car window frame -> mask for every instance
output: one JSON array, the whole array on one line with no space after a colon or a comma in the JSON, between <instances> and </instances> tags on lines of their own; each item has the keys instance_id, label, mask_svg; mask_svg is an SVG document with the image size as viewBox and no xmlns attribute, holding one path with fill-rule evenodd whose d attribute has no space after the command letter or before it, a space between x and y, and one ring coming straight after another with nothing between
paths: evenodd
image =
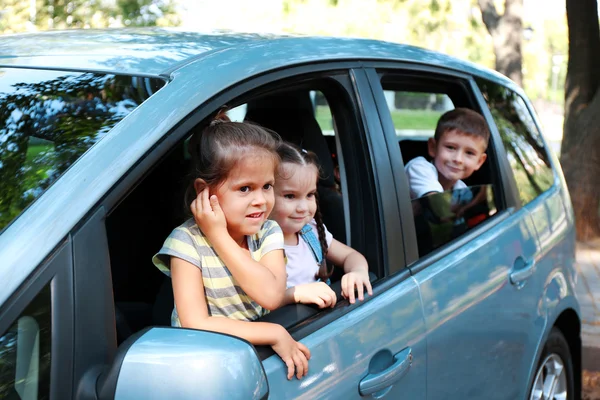
<instances>
[{"instance_id":1,"label":"car window frame","mask_svg":"<svg viewBox=\"0 0 600 400\"><path fill-rule=\"evenodd\" d=\"M160 162L173 149L188 136L190 131L224 104L229 104L233 99L243 103L244 95L251 92L256 88L268 87L272 83L302 79L313 74L330 75L336 71L346 71L349 85L346 89L356 107L357 128L363 131L359 136L368 141L375 138L377 148L386 151L381 135L370 134L368 129L374 129L372 122L377 120L377 115L373 116L363 109L363 101L355 84L356 76L361 74L361 63L357 61L349 61L341 60L290 67L262 74L234 84L197 107L195 111L176 124L173 129L167 132L153 145L151 149L138 159L135 163L102 198L87 215L93 215L101 209L105 209L107 217L119 204ZM384 292L389 285L382 285L380 289L374 287L374 296L370 296L363 302L320 313L318 317L310 318L289 330L296 339L304 337L368 302L379 293ZM383 221L388 218L382 213L379 218L380 225L380 265L388 265L391 253L395 260L401 256L393 252L399 245L390 246L383 230ZM359 223L359 219L351 219L351 244L360 251L372 237L368 237L363 233L365 222ZM374 157L372 143L367 148L371 163L379 163L383 165L380 169L388 169L388 176L392 176L387 157ZM382 181L378 176L378 170L371 166L372 178L378 186L372 194L377 202L380 198ZM351 154L359 148L348 140L343 140L341 151L347 154ZM100 301L113 303L113 299L99 292L100 288L90 286L90 290L95 291ZM369 84L362 84L363 96L370 96ZM114 331L115 327L114 323L100 328L105 331ZM387 213L398 211L394 203L394 207L386 207ZM116 344L114 349L105 349L111 354L116 348ZM85 221L77 225L81 227L87 223ZM330 108L336 107L329 101ZM405 274L404 279L408 278L410 274ZM372 101L369 109L373 110ZM360 208L355 205L349 208ZM360 175L355 174L355 180ZM99 245L90 242L89 245Z\"/></svg>"},{"instance_id":2,"label":"car window frame","mask_svg":"<svg viewBox=\"0 0 600 400\"><path fill-rule=\"evenodd\" d=\"M519 97L523 102L527 111L540 135L540 137L543 142L546 156L550 163L549 167L552 172L553 177L553 181L550 187L539 194L527 204L523 204L520 196L515 174L509 163L506 154L506 149L502 146L504 153L503 160L505 160L504 167L506 169L505 174L507 178L507 184L511 185L511 197L510 202L516 210L535 202L541 197L543 197L550 192L559 188L561 183L561 177L558 171L561 171L559 162L557 157L551 149L541 127L540 122L531 102L520 88L507 85L503 85L508 90ZM483 94L477 83L476 78L471 81L481 98L480 101L486 105L487 114L486 117L490 124L490 130L493 130L500 138L500 133L498 128ZM475 77L495 84L502 85L493 81L485 77Z\"/></svg>"},{"instance_id":3,"label":"car window frame","mask_svg":"<svg viewBox=\"0 0 600 400\"><path fill-rule=\"evenodd\" d=\"M67 365L72 365L74 355L73 350L73 334L74 326L73 303L73 273L72 244L70 238L64 238L56 247L34 271L4 303L0 305L0 335L4 334L11 325L19 318L26 308L45 287L50 286L51 310L51 328L50 399L67 399L72 398L72 386L73 378L72 369L63 367Z\"/></svg>"},{"instance_id":4,"label":"car window frame","mask_svg":"<svg viewBox=\"0 0 600 400\"><path fill-rule=\"evenodd\" d=\"M404 267L410 269L413 275L432 264L489 230L510 216L515 207L514 198L516 187L513 180L512 173L508 165L500 137L483 97L472 76L466 73L445 68L396 62L371 62L366 66L369 79L377 104L380 117L394 170L398 203L402 217L402 232L404 243L406 263ZM496 200L500 202L497 213L487 220L449 243L444 245L421 258L418 254L416 231L413 218L408 188L408 180L404 171L404 163L400 153L393 123L390 112L384 97L381 82L381 70L390 73L408 73L421 75L425 80L427 75L437 79L461 80L472 106L478 107L489 126L492 139L490 149L494 155L494 169L501 185L501 193L497 195Z\"/></svg>"}]
</instances>

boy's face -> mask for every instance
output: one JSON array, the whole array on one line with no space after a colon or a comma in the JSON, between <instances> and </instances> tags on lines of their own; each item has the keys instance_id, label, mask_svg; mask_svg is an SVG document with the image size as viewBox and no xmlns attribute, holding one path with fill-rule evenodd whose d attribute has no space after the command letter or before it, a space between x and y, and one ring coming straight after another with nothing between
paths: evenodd
<instances>
[{"instance_id":1,"label":"boy's face","mask_svg":"<svg viewBox=\"0 0 600 400\"><path fill-rule=\"evenodd\" d=\"M434 164L438 172L438 178L445 190L451 189L457 181L465 179L472 175L472 173L480 168L487 156L485 152L487 146L484 139L480 137L468 134L458 130L451 130L443 133L441 137L437 142L434 138L429 139L428 146L430 155L434 160Z\"/></svg>"}]
</instances>

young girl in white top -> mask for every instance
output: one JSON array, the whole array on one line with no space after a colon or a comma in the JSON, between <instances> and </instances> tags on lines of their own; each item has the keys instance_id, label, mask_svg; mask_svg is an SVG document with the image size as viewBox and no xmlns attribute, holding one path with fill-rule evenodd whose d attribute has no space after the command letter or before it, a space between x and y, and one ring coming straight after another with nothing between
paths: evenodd
<instances>
[{"instance_id":1,"label":"young girl in white top","mask_svg":"<svg viewBox=\"0 0 600 400\"><path fill-rule=\"evenodd\" d=\"M278 136L256 125L230 122L224 113L220 113L201 134L200 141L192 140L190 150L195 161L194 186L196 196L191 205L194 216L172 232L153 261L159 269L172 277L175 306L172 316L172 325L225 333L243 338L254 345L270 345L287 366L289 380L295 373L298 379L307 374L310 352L303 344L296 342L282 326L265 322L251 322L270 311L286 303L286 279L282 232L275 222L267 219L273 207L274 201L273 185L279 160L276 150L280 140Z\"/></svg>"},{"instance_id":2,"label":"young girl in white top","mask_svg":"<svg viewBox=\"0 0 600 400\"><path fill-rule=\"evenodd\" d=\"M270 218L275 220L283 231L286 259L287 283L286 302L313 303L321 307L333 307L336 302L336 295L326 283L333 272L327 265L327 261L337 266L343 267L345 273L342 278L342 294L352 305L355 301L355 290L358 294L358 299L363 301L365 289L371 296L372 290L369 278L367 261L360 253L335 239L327 230L322 220L318 205L317 184L320 169L317 157L313 152L306 151L288 143L282 143L277 150L281 160L275 182L275 205Z\"/></svg>"}]
</instances>

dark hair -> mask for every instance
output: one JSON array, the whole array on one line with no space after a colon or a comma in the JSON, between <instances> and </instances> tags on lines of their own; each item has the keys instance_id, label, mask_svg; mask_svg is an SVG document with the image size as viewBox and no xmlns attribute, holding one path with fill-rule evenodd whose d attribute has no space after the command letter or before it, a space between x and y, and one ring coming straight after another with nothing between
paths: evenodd
<instances>
[{"instance_id":1,"label":"dark hair","mask_svg":"<svg viewBox=\"0 0 600 400\"><path fill-rule=\"evenodd\" d=\"M261 152L267 157L271 157L276 170L279 162L279 157L277 153L277 148L281 142L280 136L276 133L253 123L243 122L232 122L225 113L227 109L223 107L200 133L192 136L188 146L188 151L192 158L193 164L191 173L192 181L185 196L186 206L189 207L195 193L194 188L194 181L199 178L205 181L208 187L213 188L225 181L229 173L235 166L237 162L247 156L249 152Z\"/></svg>"},{"instance_id":2,"label":"dark hair","mask_svg":"<svg viewBox=\"0 0 600 400\"><path fill-rule=\"evenodd\" d=\"M318 173L317 180L321 174L320 164L317 156L314 152L301 149L295 145L288 142L281 142L277 150L282 164L287 163L303 166L311 165L316 167ZM315 220L320 244L322 251L322 260L318 271L315 277L325 281L333 274L333 268L328 267L326 260L328 249L325 232L325 229L319 205L319 199L317 191L315 194L316 207Z\"/></svg>"},{"instance_id":3,"label":"dark hair","mask_svg":"<svg viewBox=\"0 0 600 400\"><path fill-rule=\"evenodd\" d=\"M480 137L485 140L486 148L489 141L490 133L486 122L482 115L470 109L464 108L456 108L443 114L438 121L434 137L437 142L447 131L457 130L469 135Z\"/></svg>"}]
</instances>

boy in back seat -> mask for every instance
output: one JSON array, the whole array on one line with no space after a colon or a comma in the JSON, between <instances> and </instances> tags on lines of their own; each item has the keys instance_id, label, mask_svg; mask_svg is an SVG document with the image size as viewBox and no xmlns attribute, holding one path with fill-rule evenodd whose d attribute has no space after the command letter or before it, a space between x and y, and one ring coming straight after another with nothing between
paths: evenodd
<instances>
[{"instance_id":1,"label":"boy in back seat","mask_svg":"<svg viewBox=\"0 0 600 400\"><path fill-rule=\"evenodd\" d=\"M433 193L443 192L447 190L466 188L466 184L462 180L467 178L481 167L487 156L485 152L488 145L490 134L486 121L478 112L465 108L457 108L443 114L438 121L434 136L428 140L428 152L432 159L431 163L423 157L417 157L408 162L405 169L409 182L411 200Z\"/></svg>"}]
</instances>

